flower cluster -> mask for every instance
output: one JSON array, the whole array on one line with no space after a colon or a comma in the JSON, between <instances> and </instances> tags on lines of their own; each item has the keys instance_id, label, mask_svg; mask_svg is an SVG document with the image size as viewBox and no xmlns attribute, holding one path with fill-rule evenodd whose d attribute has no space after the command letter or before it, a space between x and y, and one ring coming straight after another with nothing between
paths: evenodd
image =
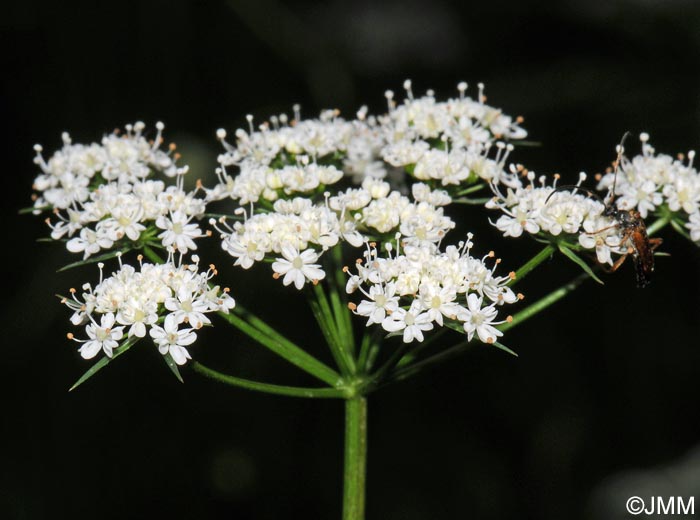
<instances>
[{"instance_id":1,"label":"flower cluster","mask_svg":"<svg viewBox=\"0 0 700 520\"><path fill-rule=\"evenodd\" d=\"M424 184L413 185L413 199L391 190L388 183L367 177L361 187L348 189L334 196L327 193L323 201L316 203L307 198L279 199L272 206L273 211L264 211L250 216L229 226L224 218L210 222L221 235L223 249L236 259L235 264L247 269L272 254L277 260L271 265L276 277L284 275L283 285L293 284L301 290L306 282L317 282L325 277L325 273L317 262L321 254L341 241L345 241L355 247L359 247L371 238L391 236L398 230L411 243L437 243L455 225L439 206L447 203L450 199L445 192L432 191Z\"/></svg>"},{"instance_id":2,"label":"flower cluster","mask_svg":"<svg viewBox=\"0 0 700 520\"><path fill-rule=\"evenodd\" d=\"M396 106L393 91L386 91L389 108L389 114L379 118L386 143L381 152L383 160L392 165L405 168L415 179L441 186L456 186L475 183L478 179L498 182L512 145L506 144L498 139L522 139L528 134L519 125L521 118L514 120L499 109L486 105L483 90L483 84L479 84L478 101L465 95L467 83L458 84L459 97L442 102L436 101L434 92L430 91L423 97L415 99L409 79L404 84L407 96L401 105ZM493 148L497 152L490 158Z\"/></svg>"},{"instance_id":3,"label":"flower cluster","mask_svg":"<svg viewBox=\"0 0 700 520\"><path fill-rule=\"evenodd\" d=\"M102 274L103 264L99 264L101 274L99 283L93 288L89 283L83 285L81 298L75 289L71 289L71 297L61 300L74 312L70 320L75 326L84 324L88 339L77 339L71 333L68 337L82 344L79 351L83 358L90 359L102 351L109 357L113 356L114 350L125 336L135 340L150 335L162 355L170 355L178 365L184 364L191 356L186 348L196 340L196 330L211 323L206 314L218 311L228 312L236 304L228 294L228 290L208 284L216 272L212 265L206 272L199 272L198 258L194 255L192 264L175 264L171 256L165 264L143 263L139 256L139 268L120 263L120 269L104 279Z\"/></svg>"},{"instance_id":4,"label":"flower cluster","mask_svg":"<svg viewBox=\"0 0 700 520\"><path fill-rule=\"evenodd\" d=\"M397 244L395 251L390 242L384 245L387 257L380 256L375 244L369 245L362 258L356 262L357 274L351 275L346 287L348 294L359 290L364 298L359 304L349 304L356 314L367 318L367 326L378 323L385 331L401 334L404 342L423 341L425 332L450 323L463 329L470 342L476 333L481 342L494 343L503 334L494 326L504 322L496 320L498 306L515 303L521 296L514 293L507 285L514 275L498 277L494 272L500 260L496 259L490 268L486 262L494 256L493 252L481 259L472 257L470 252L473 245L471 233L467 241L456 246L448 246L443 252L434 244L401 244L401 237L397 236Z\"/></svg>"},{"instance_id":5,"label":"flower cluster","mask_svg":"<svg viewBox=\"0 0 700 520\"><path fill-rule=\"evenodd\" d=\"M53 240L65 240L68 251L83 254L83 259L114 246L123 239L133 242L153 240L157 234L163 247L171 246L183 253L197 248L192 239L202 236L201 230L190 219L203 215L205 205L204 200L196 197L196 192L186 193L183 188L183 176L188 170L187 166L177 167L173 144L168 152L161 150L163 124L156 124L157 134L150 143L143 134L145 124L138 122L133 125L127 125L124 133L116 132L105 136L99 144L73 144L68 134L63 134L63 148L45 160L40 145L35 146L37 154L35 161L43 171L34 181L35 198L34 205L36 213L52 209L56 220L47 219ZM174 184L168 185L162 180L152 179L157 171L167 178L175 178Z\"/></svg>"},{"instance_id":6,"label":"flower cluster","mask_svg":"<svg viewBox=\"0 0 700 520\"><path fill-rule=\"evenodd\" d=\"M493 225L507 237L520 237L524 232L547 239L560 236L571 236L585 249L595 249L597 260L601 263L613 264L612 254L624 255L627 251L625 245L621 243L620 231L614 220L604 214L605 206L599 200L577 192L576 188L586 179L586 174L580 174L578 184L569 191L557 191L556 186L559 176L555 175L552 185L548 185L545 177L541 176L536 184L534 172L528 172L520 166L511 171L509 184L517 187L508 187L504 195L498 185L491 185L496 195L485 206L491 209L498 209L503 213ZM525 173L528 184L523 184L518 177L519 172Z\"/></svg>"},{"instance_id":7,"label":"flower cluster","mask_svg":"<svg viewBox=\"0 0 700 520\"><path fill-rule=\"evenodd\" d=\"M407 99L396 107L390 94L389 114L378 117L368 116L365 108L361 109L353 122L340 118L337 110L324 110L318 119L302 120L296 106L293 120L279 115L255 129L249 115L249 130L236 130L236 146L226 141L227 132L219 130L217 134L226 151L219 156L218 184L207 191L207 201L235 200L239 206L236 210L239 220L230 225L224 217L213 224L221 236L223 249L235 258L235 265L248 269L258 262L272 259L274 276L300 289L308 282L316 282L326 276L318 259L326 250L343 242L359 248L368 241L390 241L398 231L406 243L418 246L436 244L456 225L443 211L461 185L502 178L503 166L512 147L501 142L497 138L519 139L527 135L516 120L485 104L482 85L477 102L465 96L466 84L459 84L459 98L437 103L432 92L416 100L407 81ZM493 158L488 157L494 148L497 152Z\"/></svg>"},{"instance_id":8,"label":"flower cluster","mask_svg":"<svg viewBox=\"0 0 700 520\"><path fill-rule=\"evenodd\" d=\"M700 241L700 173L693 167L694 151L687 153L687 163L682 155L676 158L663 154L656 154L655 150L649 143L649 134L641 133L640 138L642 145L642 153L630 159L622 156L615 182L615 172L610 171L600 178L598 189L612 189L614 182L617 207L626 210L636 208L644 219L664 204L690 231L691 237L695 242Z\"/></svg>"},{"instance_id":9,"label":"flower cluster","mask_svg":"<svg viewBox=\"0 0 700 520\"><path fill-rule=\"evenodd\" d=\"M379 146L380 137L364 116L364 111L359 112L360 119L350 122L340 118L338 110L324 110L318 119L301 120L298 106L295 106L295 117L290 122L286 115L275 116L268 122L261 124L258 131L253 129L252 116L248 116L249 132L239 128L235 134L238 143L235 147L226 141L227 132L221 129L216 133L226 151L218 157L220 167L217 171L220 181L208 194L209 200L220 200L229 197L243 205L260 201L271 202L294 195L310 196L318 195L350 174L358 184L366 177L383 178L386 172L373 153ZM238 171L234 177L228 172L234 166Z\"/></svg>"}]
</instances>

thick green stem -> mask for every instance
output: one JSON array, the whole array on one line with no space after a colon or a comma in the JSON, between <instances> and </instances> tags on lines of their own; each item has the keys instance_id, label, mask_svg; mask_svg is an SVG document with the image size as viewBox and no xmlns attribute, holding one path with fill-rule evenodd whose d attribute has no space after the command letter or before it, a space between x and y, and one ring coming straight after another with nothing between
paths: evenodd
<instances>
[{"instance_id":1,"label":"thick green stem","mask_svg":"<svg viewBox=\"0 0 700 520\"><path fill-rule=\"evenodd\" d=\"M544 261L552 256L555 250L554 246L550 244L545 247L536 255L527 262L515 272L515 278L508 284L511 286L517 283Z\"/></svg>"},{"instance_id":2,"label":"thick green stem","mask_svg":"<svg viewBox=\"0 0 700 520\"><path fill-rule=\"evenodd\" d=\"M343 520L364 520L365 500L366 464L367 456L367 399L363 396L358 396L345 400L345 428L344 463Z\"/></svg>"},{"instance_id":3,"label":"thick green stem","mask_svg":"<svg viewBox=\"0 0 700 520\"><path fill-rule=\"evenodd\" d=\"M249 390L292 397L311 398L344 398L347 394L343 389L335 388L316 388L298 387L270 384L241 378L222 373L205 366L195 360L189 365L197 372L218 382L233 386L244 388Z\"/></svg>"}]
</instances>

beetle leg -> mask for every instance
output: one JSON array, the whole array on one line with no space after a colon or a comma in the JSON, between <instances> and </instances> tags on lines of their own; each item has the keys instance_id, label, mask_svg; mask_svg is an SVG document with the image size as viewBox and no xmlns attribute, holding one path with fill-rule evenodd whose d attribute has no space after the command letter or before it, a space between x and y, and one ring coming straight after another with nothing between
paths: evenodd
<instances>
[{"instance_id":1,"label":"beetle leg","mask_svg":"<svg viewBox=\"0 0 700 520\"><path fill-rule=\"evenodd\" d=\"M613 265L609 268L608 272L612 273L613 272L617 271L624 262L629 255L630 253L628 252L616 260Z\"/></svg>"},{"instance_id":2,"label":"beetle leg","mask_svg":"<svg viewBox=\"0 0 700 520\"><path fill-rule=\"evenodd\" d=\"M619 227L619 224L614 224L612 225L611 225L593 232L585 232L586 235L595 235L608 230Z\"/></svg>"},{"instance_id":3,"label":"beetle leg","mask_svg":"<svg viewBox=\"0 0 700 520\"><path fill-rule=\"evenodd\" d=\"M648 241L651 250L653 251L657 249L663 242L663 238L649 238Z\"/></svg>"}]
</instances>

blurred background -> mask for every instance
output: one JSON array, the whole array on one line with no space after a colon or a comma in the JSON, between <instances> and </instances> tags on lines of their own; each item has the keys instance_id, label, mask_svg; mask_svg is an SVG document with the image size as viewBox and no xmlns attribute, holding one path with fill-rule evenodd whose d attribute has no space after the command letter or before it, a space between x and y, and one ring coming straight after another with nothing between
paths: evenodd
<instances>
[{"instance_id":1,"label":"blurred background","mask_svg":"<svg viewBox=\"0 0 700 520\"><path fill-rule=\"evenodd\" d=\"M700 3L690 0L612 0L605 2L506 0L472 3L441 0L339 1L185 1L57 2L27 0L5 4L0 22L0 116L3 122L5 257L1 399L0 517L10 519L72 518L327 519L340 517L343 413L341 402L294 400L221 387L184 369L185 385L176 382L153 348L134 349L73 393L66 391L88 366L65 337L69 314L52 295L98 277L92 267L56 274L68 255L58 245L35 242L48 231L40 219L16 214L28 202L35 174L32 145L40 141L48 153L60 146L60 133L68 129L76 141L91 141L127 122L162 120L196 178L211 179L219 147L214 134L218 127L237 128L248 112L261 119L300 103L307 117L334 106L349 118L364 103L376 112L385 109L384 89L400 90L403 79L412 77L415 92L433 87L441 98L454 94L457 81L486 82L489 103L525 117L525 126L540 147L519 148L513 158L539 173L559 172L572 181L579 171L596 172L608 165L623 132L648 131L657 150L673 154L700 147ZM637 290L631 264L606 278L606 287L590 283L550 311L507 334L506 343L521 355L518 359L481 346L446 365L372 395L370 402L368 519L570 519L627 518L623 505L629 496L694 496L700 509L700 334L700 249L667 232L652 287ZM271 280L266 269L250 274L231 268L212 242L201 255L216 260L234 295L319 356L325 356L300 299ZM314 384L294 369L223 326L211 329L193 350L196 357L233 374L285 384ZM536 243L500 239L478 211L452 215L477 235L477 246L498 251L508 271L536 252ZM577 274L575 266L557 257L520 287L531 301Z\"/></svg>"}]
</instances>

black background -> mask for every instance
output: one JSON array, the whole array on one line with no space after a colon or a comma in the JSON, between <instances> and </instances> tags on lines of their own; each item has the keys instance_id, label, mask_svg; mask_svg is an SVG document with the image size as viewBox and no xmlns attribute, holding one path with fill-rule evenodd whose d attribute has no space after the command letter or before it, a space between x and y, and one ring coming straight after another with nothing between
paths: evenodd
<instances>
[{"instance_id":1,"label":"black background","mask_svg":"<svg viewBox=\"0 0 700 520\"><path fill-rule=\"evenodd\" d=\"M0 517L13 519L116 518L339 518L341 497L342 404L256 395L215 384L185 369L183 386L172 377L154 348L135 349L72 394L66 390L87 366L66 338L68 313L52 295L97 277L96 268L54 274L68 256L59 246L35 242L47 232L40 219L16 214L27 204L34 175L32 144L40 141L49 153L60 146L60 132L68 129L77 141L91 141L125 122L162 120L196 177L211 178L217 152L216 127L236 128L250 112L260 119L300 102L306 115L334 106L350 117L362 103L382 111L384 89L400 90L403 79L410 77L417 92L433 87L441 97L454 94L457 81L485 82L490 103L526 117L526 128L541 147L519 149L513 158L540 173L560 172L567 179L604 168L624 131L649 131L658 150L674 154L700 145L700 5L695 1L614 0L606 2L550 2L499 0L475 3L418 0L378 2L177 1L17 2L4 6L0 23L2 144L4 248L2 374L0 379L3 444L0 477ZM631 265L606 278L605 287L590 283L549 311L507 334L505 342L521 354L518 359L482 346L433 371L381 391L370 399L368 518L397 519L625 518L624 503L630 495L700 495L700 384L698 248L667 232L663 249L672 256L659 259L652 287L636 290ZM270 279L267 268L251 273L233 269L211 240L201 255L216 260L234 295L319 356L327 356L298 295ZM289 384L314 384L289 366L220 324L191 349L196 357L233 374ZM475 230L481 254L496 248L509 271L537 251L535 243L500 239L480 212L453 213L463 229ZM577 267L557 257L520 286L530 302L575 275Z\"/></svg>"}]
</instances>

